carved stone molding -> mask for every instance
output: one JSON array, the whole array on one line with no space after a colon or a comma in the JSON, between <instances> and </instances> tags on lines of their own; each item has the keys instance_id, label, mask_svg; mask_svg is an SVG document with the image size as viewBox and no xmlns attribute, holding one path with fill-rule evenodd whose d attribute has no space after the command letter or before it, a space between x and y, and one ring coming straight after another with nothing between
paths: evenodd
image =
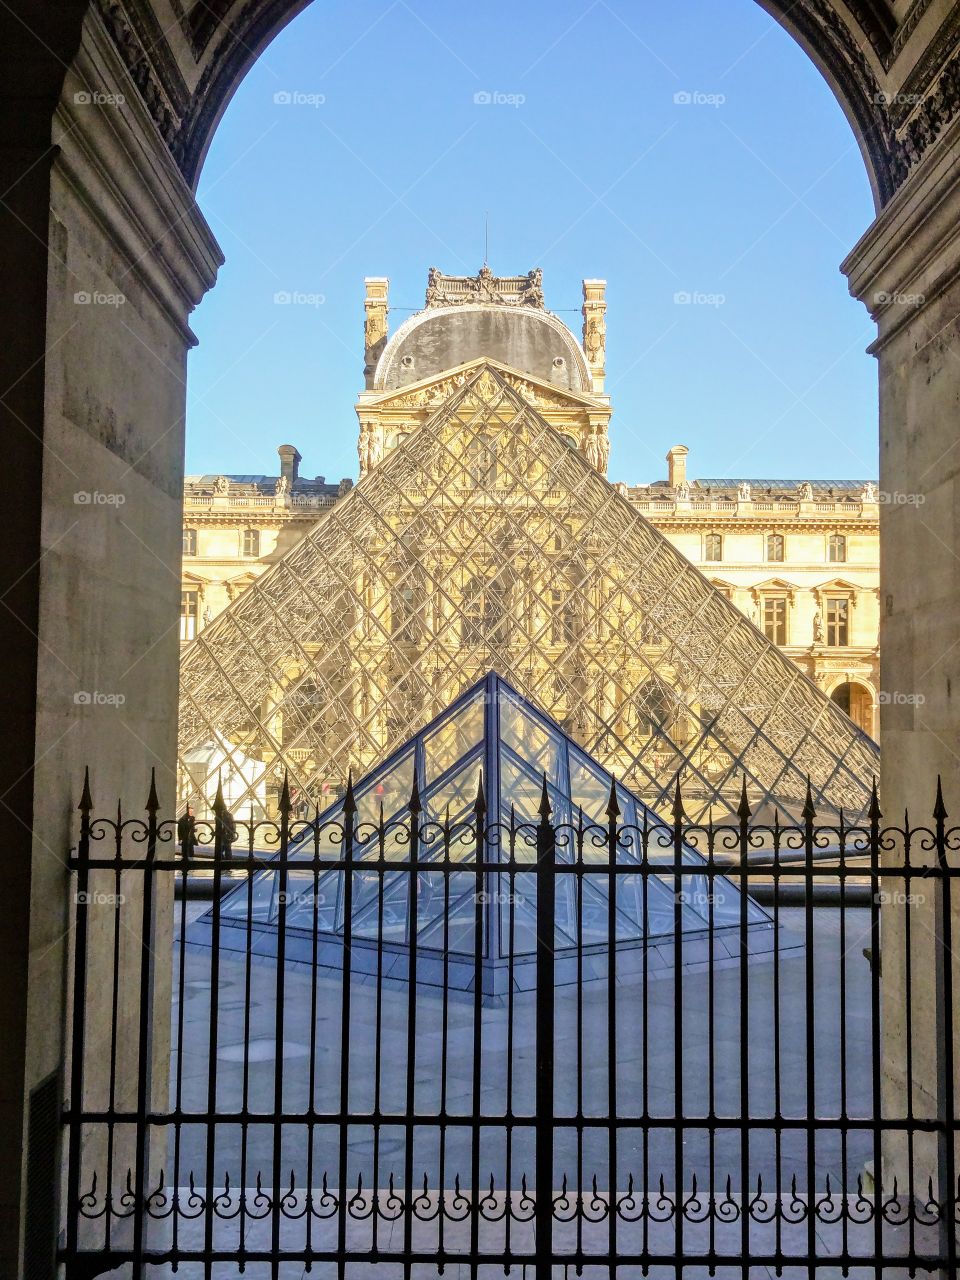
<instances>
[{"instance_id":1,"label":"carved stone molding","mask_svg":"<svg viewBox=\"0 0 960 1280\"><path fill-rule=\"evenodd\" d=\"M146 5L130 4L129 10L114 0L97 0L97 6L108 32L162 137L176 156L175 145L190 102L187 88L152 10Z\"/></svg>"}]
</instances>

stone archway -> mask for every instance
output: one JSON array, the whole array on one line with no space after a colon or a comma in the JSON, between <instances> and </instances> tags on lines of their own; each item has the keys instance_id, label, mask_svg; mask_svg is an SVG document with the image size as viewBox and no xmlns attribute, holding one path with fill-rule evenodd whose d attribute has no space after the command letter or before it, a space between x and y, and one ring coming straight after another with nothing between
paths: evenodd
<instances>
[{"instance_id":1,"label":"stone archway","mask_svg":"<svg viewBox=\"0 0 960 1280\"><path fill-rule=\"evenodd\" d=\"M863 731L872 737L874 736L874 718L875 696L865 684L855 680L843 679L830 692L829 696Z\"/></svg>"},{"instance_id":2,"label":"stone archway","mask_svg":"<svg viewBox=\"0 0 960 1280\"><path fill-rule=\"evenodd\" d=\"M185 364L191 311L214 282L222 256L191 194L213 130L247 67L307 0L214 0L186 5L165 0L66 0L55 6L13 0L0 7L0 261L8 288L0 318L0 420L4 428L6 474L17 499L8 506L0 596L0 640L8 679L6 777L0 799L0 839L7 865L0 945L7 980L0 1018L0 1070L11 1085L0 1100L0 1121L12 1149L25 1148L25 1100L40 1081L63 1067L63 991L71 913L65 863L84 764L93 763L97 798L146 795L149 767L156 762L162 798L173 795L178 576ZM960 549L946 537L959 474L950 416L960 394L960 251L952 232L960 218L959 17L955 6L835 0L760 0L802 46L828 79L857 137L873 186L879 216L842 267L878 324L881 418L884 659L886 678L916 698L884 707L884 806L894 813L908 801L922 807L937 769L949 775L960 718L952 700L960 659L954 647L960 591ZM14 1275L24 1226L24 1159L0 1170L0 1271ZM75 698L106 683L127 699L106 713ZM114 112L85 111L93 91L114 98ZM84 503L83 494L111 496L111 503Z\"/></svg>"}]
</instances>

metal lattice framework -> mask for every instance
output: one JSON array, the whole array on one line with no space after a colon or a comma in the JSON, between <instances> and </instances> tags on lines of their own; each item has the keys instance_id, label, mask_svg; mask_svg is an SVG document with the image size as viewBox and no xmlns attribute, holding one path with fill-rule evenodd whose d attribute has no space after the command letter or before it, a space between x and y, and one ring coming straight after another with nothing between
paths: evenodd
<instances>
[{"instance_id":1,"label":"metal lattice framework","mask_svg":"<svg viewBox=\"0 0 960 1280\"><path fill-rule=\"evenodd\" d=\"M879 755L875 745L545 421L501 376L495 364L487 364L205 630L184 653L181 671L180 750L182 797L205 809L220 776L234 811L274 812L284 769L299 802L326 805L351 769L364 774L488 671L495 670L560 724L583 748L655 810L667 808L679 772L690 813L725 818L738 806L744 777L755 812L800 818L810 778L817 807L862 814Z\"/></svg>"}]
</instances>

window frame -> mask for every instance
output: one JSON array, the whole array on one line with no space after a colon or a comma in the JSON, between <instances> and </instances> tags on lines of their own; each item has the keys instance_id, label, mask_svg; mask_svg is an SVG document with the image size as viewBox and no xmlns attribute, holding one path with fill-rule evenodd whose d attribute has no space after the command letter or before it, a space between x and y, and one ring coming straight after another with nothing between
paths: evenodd
<instances>
[{"instance_id":1,"label":"window frame","mask_svg":"<svg viewBox=\"0 0 960 1280\"><path fill-rule=\"evenodd\" d=\"M852 603L849 595L832 594L824 597L824 632L826 647L831 648L850 648L850 643ZM831 608L838 609L842 605L842 617L831 622ZM838 638L842 634L843 638Z\"/></svg>"},{"instance_id":2,"label":"window frame","mask_svg":"<svg viewBox=\"0 0 960 1280\"><path fill-rule=\"evenodd\" d=\"M789 597L785 594L771 592L762 596L760 603L760 628L767 639L779 647L785 647L789 642L789 610L790 602ZM776 605L782 606L782 617L777 618ZM768 619L768 606L773 607L773 617ZM782 638L778 638L777 632L782 630Z\"/></svg>"},{"instance_id":3,"label":"window frame","mask_svg":"<svg viewBox=\"0 0 960 1280\"><path fill-rule=\"evenodd\" d=\"M709 532L704 535L703 544L703 557L704 563L722 563L723 559L723 547L724 539L722 534L718 532ZM711 554L711 550L714 544L716 545L717 552L716 556Z\"/></svg>"},{"instance_id":4,"label":"window frame","mask_svg":"<svg viewBox=\"0 0 960 1280\"><path fill-rule=\"evenodd\" d=\"M786 546L785 541L785 535L778 532L770 532L765 535L764 544L764 554L765 562L770 563L784 563L786 558L785 553ZM771 555L771 546L777 546L779 554L775 555Z\"/></svg>"},{"instance_id":5,"label":"window frame","mask_svg":"<svg viewBox=\"0 0 960 1280\"><path fill-rule=\"evenodd\" d=\"M198 634L200 617L200 589L193 586L181 586L180 632L180 641L184 643L194 640ZM186 606L191 597L193 602L193 613ZM192 623L192 627L188 624Z\"/></svg>"},{"instance_id":6,"label":"window frame","mask_svg":"<svg viewBox=\"0 0 960 1280\"><path fill-rule=\"evenodd\" d=\"M847 563L847 539L846 535L839 533L834 533L828 536L827 543L827 563L834 564L843 564ZM838 557L834 553L836 547L842 552Z\"/></svg>"},{"instance_id":7,"label":"window frame","mask_svg":"<svg viewBox=\"0 0 960 1280\"><path fill-rule=\"evenodd\" d=\"M260 558L261 550L261 529L254 527L246 527L241 532L241 556L246 557ZM248 542L252 542L254 549L249 549Z\"/></svg>"},{"instance_id":8,"label":"window frame","mask_svg":"<svg viewBox=\"0 0 960 1280\"><path fill-rule=\"evenodd\" d=\"M184 527L182 530L182 556L196 557L198 554L198 529L195 527Z\"/></svg>"}]
</instances>

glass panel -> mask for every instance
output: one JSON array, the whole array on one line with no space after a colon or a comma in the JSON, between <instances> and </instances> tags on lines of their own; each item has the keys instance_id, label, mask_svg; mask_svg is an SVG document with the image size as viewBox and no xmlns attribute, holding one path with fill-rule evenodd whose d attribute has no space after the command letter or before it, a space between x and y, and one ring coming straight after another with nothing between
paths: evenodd
<instances>
[{"instance_id":1,"label":"glass panel","mask_svg":"<svg viewBox=\"0 0 960 1280\"><path fill-rule=\"evenodd\" d=\"M531 768L539 776L545 772L549 783L559 784L560 752L560 740L550 733L523 710L516 700L508 696L500 699L499 712L501 737Z\"/></svg>"},{"instance_id":2,"label":"glass panel","mask_svg":"<svg viewBox=\"0 0 960 1280\"><path fill-rule=\"evenodd\" d=\"M427 797L425 807L427 817L439 821L443 821L448 810L451 822L458 822L465 814L473 816L483 762L483 754L478 752L475 757Z\"/></svg>"},{"instance_id":3,"label":"glass panel","mask_svg":"<svg viewBox=\"0 0 960 1280\"><path fill-rule=\"evenodd\" d=\"M365 788L356 788L357 823L378 823L382 803L384 819L388 822L395 817L406 818L414 783L412 750L406 750L389 771Z\"/></svg>"},{"instance_id":4,"label":"glass panel","mask_svg":"<svg viewBox=\"0 0 960 1280\"><path fill-rule=\"evenodd\" d=\"M425 739L425 778L428 786L434 779L447 771L461 757L480 742L483 736L485 699L481 693Z\"/></svg>"}]
</instances>

